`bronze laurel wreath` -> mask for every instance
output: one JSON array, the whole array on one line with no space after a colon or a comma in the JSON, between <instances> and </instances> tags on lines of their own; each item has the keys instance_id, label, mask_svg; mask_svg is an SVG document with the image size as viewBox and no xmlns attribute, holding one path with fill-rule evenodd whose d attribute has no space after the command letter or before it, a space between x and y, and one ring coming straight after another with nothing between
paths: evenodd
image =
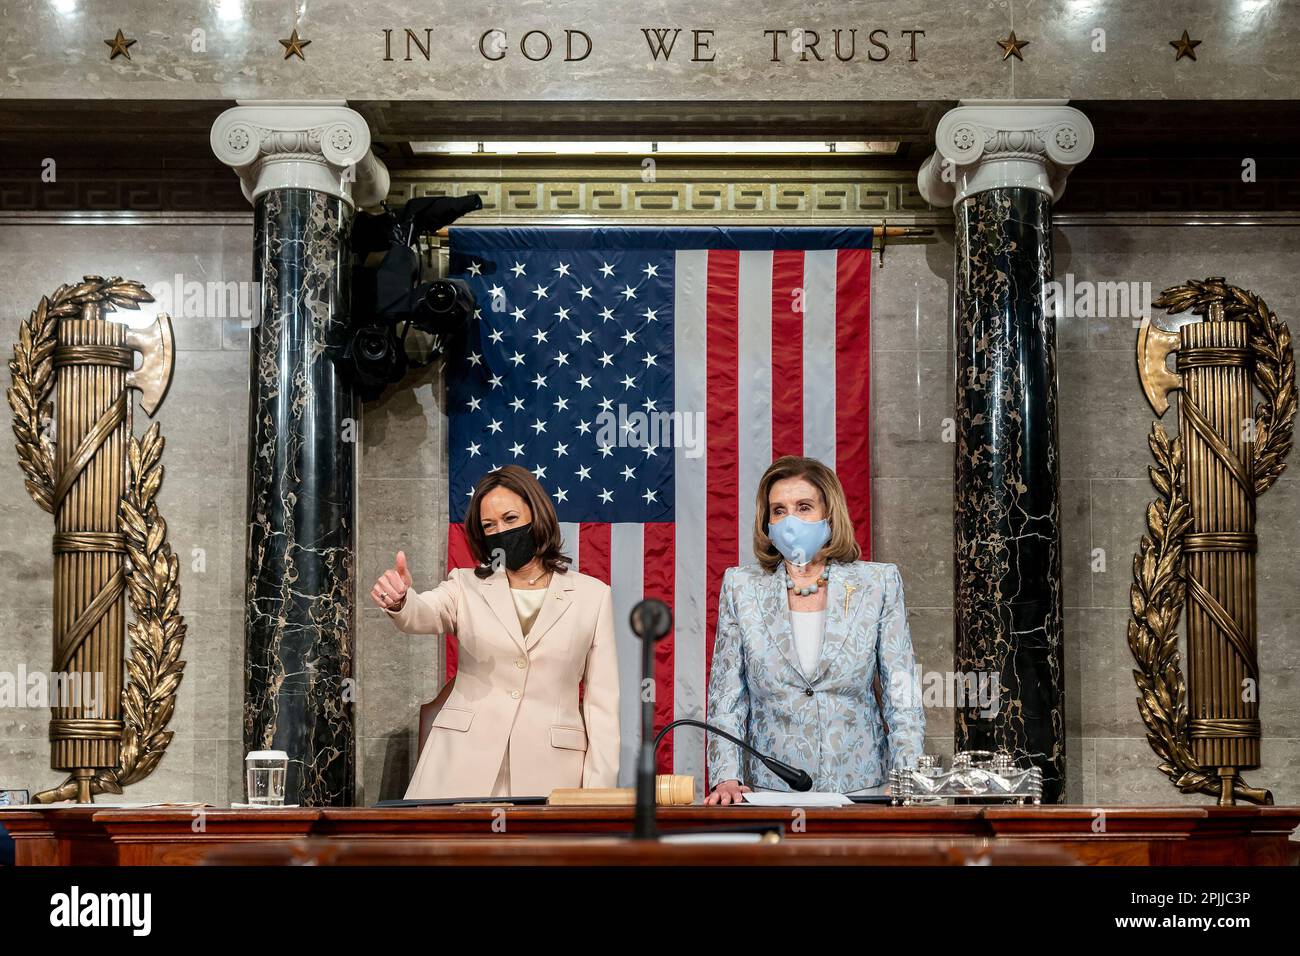
<instances>
[{"instance_id":1,"label":"bronze laurel wreath","mask_svg":"<svg viewBox=\"0 0 1300 956\"><path fill-rule=\"evenodd\" d=\"M33 500L46 512L53 513L54 467L54 447L49 435L53 410L49 395L55 383L53 359L58 321L78 318L84 304L102 302L109 308L139 309L140 303L154 301L141 284L115 277L86 276L80 284L60 286L52 296L44 297L20 327L20 336L9 365L13 382L6 395L15 416L13 424L20 466L26 476L25 485Z\"/></svg>"},{"instance_id":2,"label":"bronze laurel wreath","mask_svg":"<svg viewBox=\"0 0 1300 956\"><path fill-rule=\"evenodd\" d=\"M1294 355L1288 325L1280 322L1261 297L1215 277L1200 281L1194 280L1165 290L1153 304L1171 314L1189 311L1203 316L1212 304L1223 304L1226 319L1247 322L1249 329L1249 342L1253 358L1253 380L1263 397L1255 412L1254 470L1256 496L1260 495L1273 484L1285 468L1285 458L1292 448L1294 422L1297 414L1297 398Z\"/></svg>"},{"instance_id":3,"label":"bronze laurel wreath","mask_svg":"<svg viewBox=\"0 0 1300 956\"><path fill-rule=\"evenodd\" d=\"M187 627L179 611L178 561L166 539L166 526L155 501L163 476L161 457L165 442L155 421L141 439L129 439L127 488L119 505L119 518L127 549L126 586L135 620L127 628L132 647L126 663L128 679L123 691L123 737L118 767L99 770L91 780L91 793L121 793L123 787L147 777L155 769L174 734L165 729L171 717L185 662L179 659ZM22 325L9 367L14 381L6 396L13 411L19 461L29 495L45 511L54 513L54 444L49 435L54 411L49 397L55 383L53 360L59 320L79 317L84 303L103 303L107 309L134 308L153 299L141 284L112 277L86 276L81 284L61 286L52 296L44 297ZM61 786L35 794L39 803L76 798L76 781L70 776Z\"/></svg>"},{"instance_id":4,"label":"bronze laurel wreath","mask_svg":"<svg viewBox=\"0 0 1300 956\"><path fill-rule=\"evenodd\" d=\"M1181 540L1191 520L1190 506L1184 492L1182 447L1179 438L1171 439L1158 421L1147 438L1156 463L1148 469L1158 497L1147 508L1148 535L1143 535L1134 563L1128 643L1138 667L1133 673L1139 692L1138 707L1148 731L1147 740L1162 762L1159 767L1183 793L1220 794L1223 782L1217 775L1205 773L1196 765L1186 741L1187 707L1185 682L1179 664L1177 629L1185 595ZM1211 304L1222 303L1227 318L1247 321L1254 360L1254 383L1265 398L1256 408L1254 454L1256 495L1270 487L1284 469L1297 410L1294 359L1288 325L1279 322L1262 298L1215 277L1166 289L1154 304L1171 314L1189 311L1203 316ZM1269 790L1250 787L1238 776L1233 778L1233 795L1257 804L1273 804Z\"/></svg>"}]
</instances>

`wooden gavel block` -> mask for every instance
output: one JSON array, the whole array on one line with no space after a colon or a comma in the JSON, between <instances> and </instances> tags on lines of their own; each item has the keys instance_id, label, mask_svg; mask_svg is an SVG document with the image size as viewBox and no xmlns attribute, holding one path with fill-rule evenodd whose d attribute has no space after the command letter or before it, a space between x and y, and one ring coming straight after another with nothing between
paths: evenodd
<instances>
[{"instance_id":1,"label":"wooden gavel block","mask_svg":"<svg viewBox=\"0 0 1300 956\"><path fill-rule=\"evenodd\" d=\"M583 806L618 806L635 804L635 788L557 788L551 792L547 800L548 805ZM691 775L657 775L655 781L655 801L657 806L688 805L694 803L695 789L695 778Z\"/></svg>"}]
</instances>

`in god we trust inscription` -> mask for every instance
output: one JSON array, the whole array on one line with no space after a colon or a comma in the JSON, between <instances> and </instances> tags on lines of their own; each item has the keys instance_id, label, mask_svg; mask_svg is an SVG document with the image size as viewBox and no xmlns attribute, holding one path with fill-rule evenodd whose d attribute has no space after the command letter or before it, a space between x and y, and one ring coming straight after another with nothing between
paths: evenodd
<instances>
[{"instance_id":1,"label":"in god we trust inscription","mask_svg":"<svg viewBox=\"0 0 1300 956\"><path fill-rule=\"evenodd\" d=\"M927 30L916 26L899 29L874 26L837 25L814 28L790 26L733 34L708 27L675 27L649 26L636 28L651 63L685 62L714 63L721 52L739 51L745 58L762 58L774 63L881 63L891 60L919 63L919 45ZM571 26L517 30L507 26L488 26L479 33L475 47L478 57L489 62L515 61L581 63L598 54L598 42L587 27ZM462 43L442 28L402 26L381 28L383 62L427 62L464 52Z\"/></svg>"}]
</instances>

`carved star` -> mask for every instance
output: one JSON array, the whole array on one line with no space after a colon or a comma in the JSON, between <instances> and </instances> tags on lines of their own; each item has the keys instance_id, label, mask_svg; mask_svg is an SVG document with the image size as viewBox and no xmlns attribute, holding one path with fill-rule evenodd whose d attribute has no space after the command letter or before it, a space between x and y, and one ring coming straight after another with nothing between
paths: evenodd
<instances>
[{"instance_id":1,"label":"carved star","mask_svg":"<svg viewBox=\"0 0 1300 956\"><path fill-rule=\"evenodd\" d=\"M1013 55L1023 62L1023 57L1021 53L1021 49L1029 44L1029 41L1018 40L1013 29L1006 40L1000 40L996 41L1003 51L1003 62Z\"/></svg>"},{"instance_id":2,"label":"carved star","mask_svg":"<svg viewBox=\"0 0 1300 956\"><path fill-rule=\"evenodd\" d=\"M125 56L128 61L132 59L128 48L138 42L134 39L127 39L124 35L122 31L118 29L114 38L104 40L105 44L109 46L111 51L110 56L110 61L120 56Z\"/></svg>"},{"instance_id":3,"label":"carved star","mask_svg":"<svg viewBox=\"0 0 1300 956\"><path fill-rule=\"evenodd\" d=\"M1190 39L1188 31L1184 30L1180 39L1168 42L1177 52L1175 63L1187 56L1195 62L1197 58L1193 49L1203 41Z\"/></svg>"},{"instance_id":4,"label":"carved star","mask_svg":"<svg viewBox=\"0 0 1300 956\"><path fill-rule=\"evenodd\" d=\"M284 59L286 60L295 55L300 59L306 60L302 49L313 41L305 39L300 39L296 28L292 31L290 39L284 39L278 40L285 49Z\"/></svg>"}]
</instances>

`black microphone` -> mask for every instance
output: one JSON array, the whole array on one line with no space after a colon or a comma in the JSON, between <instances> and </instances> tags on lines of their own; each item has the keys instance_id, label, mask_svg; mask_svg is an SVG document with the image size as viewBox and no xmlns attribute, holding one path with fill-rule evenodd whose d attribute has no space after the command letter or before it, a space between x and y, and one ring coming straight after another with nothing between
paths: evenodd
<instances>
[{"instance_id":1,"label":"black microphone","mask_svg":"<svg viewBox=\"0 0 1300 956\"><path fill-rule=\"evenodd\" d=\"M641 719L641 745L637 767L634 839L653 839L655 835L655 754L658 741L651 742L654 714L654 702L652 698L642 700ZM642 687L654 687L655 644L672 630L672 612L666 604L654 599L646 599L634 606L630 615L630 624L634 633L642 642Z\"/></svg>"},{"instance_id":2,"label":"black microphone","mask_svg":"<svg viewBox=\"0 0 1300 956\"><path fill-rule=\"evenodd\" d=\"M651 641L657 641L668 634L672 626L672 611L663 601L648 599L639 602L632 610L630 617L630 623L634 633L644 641L648 635Z\"/></svg>"},{"instance_id":3,"label":"black microphone","mask_svg":"<svg viewBox=\"0 0 1300 956\"><path fill-rule=\"evenodd\" d=\"M696 726L726 739L740 747L761 761L765 766L797 792L806 792L812 789L812 779L806 771L791 766L773 757L763 754L746 742L705 722L692 719L680 719L667 724L655 738L654 747L656 753L659 745L668 732L681 725Z\"/></svg>"}]
</instances>

